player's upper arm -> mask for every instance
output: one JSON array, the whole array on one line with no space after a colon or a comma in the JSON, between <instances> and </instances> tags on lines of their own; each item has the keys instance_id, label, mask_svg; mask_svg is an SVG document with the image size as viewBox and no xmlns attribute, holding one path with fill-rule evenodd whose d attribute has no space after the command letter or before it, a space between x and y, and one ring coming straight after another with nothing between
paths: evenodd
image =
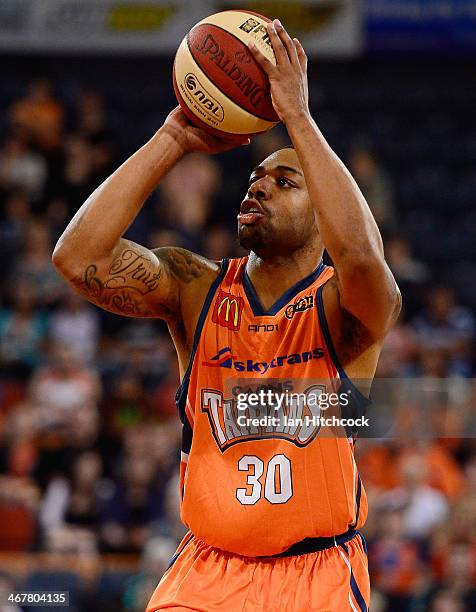
<instances>
[{"instance_id":1,"label":"player's upper arm","mask_svg":"<svg viewBox=\"0 0 476 612\"><path fill-rule=\"evenodd\" d=\"M382 256L373 258L370 257L361 262L355 262L336 270L335 286L338 292L338 298L339 308L344 312L348 313L366 329L371 339L377 342L383 339L399 315L401 307L401 295L393 275Z\"/></svg>"},{"instance_id":2,"label":"player's upper arm","mask_svg":"<svg viewBox=\"0 0 476 612\"><path fill-rule=\"evenodd\" d=\"M121 239L110 256L94 261L86 261L78 255L73 268L60 265L61 261L55 261L56 267L74 289L91 302L104 309L117 314L136 317L153 317L171 320L177 317L180 312L181 287L202 275L206 269L208 261L184 249L173 247L150 250L129 240Z\"/></svg>"}]
</instances>

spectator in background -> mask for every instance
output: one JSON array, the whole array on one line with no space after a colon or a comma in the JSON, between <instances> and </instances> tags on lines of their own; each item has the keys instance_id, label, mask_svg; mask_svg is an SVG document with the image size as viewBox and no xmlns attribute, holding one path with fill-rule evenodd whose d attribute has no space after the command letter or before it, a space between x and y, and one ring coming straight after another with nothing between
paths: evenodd
<instances>
[{"instance_id":1,"label":"spectator in background","mask_svg":"<svg viewBox=\"0 0 476 612\"><path fill-rule=\"evenodd\" d=\"M377 590L386 594L388 599L387 605L384 609L389 612L407 610L414 590L422 579L424 570L424 561L422 547L405 533L402 510L385 506L380 512L378 533L369 550L369 558L373 572L373 585Z\"/></svg>"},{"instance_id":2,"label":"spectator in background","mask_svg":"<svg viewBox=\"0 0 476 612\"><path fill-rule=\"evenodd\" d=\"M466 608L459 595L448 590L444 591L444 590L437 593L430 604L429 612L470 612L471 608Z\"/></svg>"},{"instance_id":3,"label":"spectator in background","mask_svg":"<svg viewBox=\"0 0 476 612\"><path fill-rule=\"evenodd\" d=\"M26 237L25 247L18 259L9 278L10 283L26 282L31 288L37 306L51 306L55 304L70 291L65 283L61 280L53 267L51 260L52 245L49 230L45 223L36 222L29 225Z\"/></svg>"},{"instance_id":4,"label":"spectator in background","mask_svg":"<svg viewBox=\"0 0 476 612\"><path fill-rule=\"evenodd\" d=\"M55 538L54 534L57 530L61 530L61 535L57 539L66 540L65 531L75 535L78 527L89 531L91 537L95 540L101 496L101 490L105 484L101 478L102 474L102 466L101 459L98 453L93 451L86 451L79 454L72 465L71 479L58 475L50 480L43 497L40 513L40 522L46 538Z\"/></svg>"},{"instance_id":5,"label":"spectator in background","mask_svg":"<svg viewBox=\"0 0 476 612\"><path fill-rule=\"evenodd\" d=\"M463 605L458 609L472 611L476 609L476 589L475 585L476 569L476 552L474 546L464 540L453 542L446 548L444 556L442 558L442 574L439 587L433 599L432 610L444 610L441 603L444 595L451 594L455 601Z\"/></svg>"},{"instance_id":6,"label":"spectator in background","mask_svg":"<svg viewBox=\"0 0 476 612\"><path fill-rule=\"evenodd\" d=\"M76 294L72 292L68 292L61 301L59 308L54 311L51 316L49 334L53 342L67 346L72 352L76 360L90 365L95 357L98 343L99 331L99 318L96 310Z\"/></svg>"},{"instance_id":7,"label":"spectator in background","mask_svg":"<svg viewBox=\"0 0 476 612\"><path fill-rule=\"evenodd\" d=\"M140 551L149 537L151 524L160 517L162 510L162 500L163 496L162 483L158 476L157 470L158 466L144 452L144 447L141 451L141 455L135 454L126 455L122 464L120 473L114 480L114 484L102 506L100 516L100 536L103 549L112 552L135 552Z\"/></svg>"},{"instance_id":8,"label":"spectator in background","mask_svg":"<svg viewBox=\"0 0 476 612\"><path fill-rule=\"evenodd\" d=\"M93 148L91 144L85 137L78 134L73 134L68 137L65 142L64 151L65 156L61 190L61 194L64 195L73 211L77 210L83 202L87 199L94 188L94 169Z\"/></svg>"},{"instance_id":9,"label":"spectator in background","mask_svg":"<svg viewBox=\"0 0 476 612\"><path fill-rule=\"evenodd\" d=\"M421 310L426 283L429 281L430 275L427 265L415 258L409 241L402 236L397 236L386 240L385 247L386 258L389 266L392 271L404 297L404 303L405 311L404 316L406 321L410 320Z\"/></svg>"},{"instance_id":10,"label":"spectator in background","mask_svg":"<svg viewBox=\"0 0 476 612\"><path fill-rule=\"evenodd\" d=\"M83 137L89 140L95 140L99 138L109 137L107 126L107 120L104 96L100 91L86 88L80 91L77 98L75 123L76 131Z\"/></svg>"},{"instance_id":11,"label":"spectator in background","mask_svg":"<svg viewBox=\"0 0 476 612\"><path fill-rule=\"evenodd\" d=\"M22 192L13 192L7 198L5 204L5 210L3 218L0 222L0 252L2 260L6 261L9 269L16 264L16 259L24 248L29 227L32 222L29 198Z\"/></svg>"},{"instance_id":12,"label":"spectator in background","mask_svg":"<svg viewBox=\"0 0 476 612\"><path fill-rule=\"evenodd\" d=\"M459 496L463 487L463 475L461 469L455 460L442 444L432 440L418 440L413 445L405 447L403 445L397 456L396 463L397 470L405 477L409 469L411 470L413 461L415 461L415 468L421 462L423 472L421 476L429 486L443 493L448 500L452 500Z\"/></svg>"},{"instance_id":13,"label":"spectator in background","mask_svg":"<svg viewBox=\"0 0 476 612\"><path fill-rule=\"evenodd\" d=\"M47 436L53 436L63 445L72 443L77 435L81 433L85 421L94 422L97 418L97 406L101 391L100 381L94 372L77 360L69 347L59 344L53 344L50 349L50 364L40 367L35 373L30 383L29 396L29 401L37 415L39 429Z\"/></svg>"},{"instance_id":14,"label":"spectator in background","mask_svg":"<svg viewBox=\"0 0 476 612\"><path fill-rule=\"evenodd\" d=\"M59 238L67 225L70 214L68 201L63 197L58 196L51 198L47 203L44 218L49 229L52 242L55 243Z\"/></svg>"},{"instance_id":15,"label":"spectator in background","mask_svg":"<svg viewBox=\"0 0 476 612\"><path fill-rule=\"evenodd\" d=\"M102 503L100 517L100 535L103 549L116 552L137 551L141 549L149 537L156 533L172 537L177 543L184 531L180 519L175 516L170 518L182 526L180 533L159 529L162 524L164 508L164 496L168 490L170 479L170 474L174 473L177 460L175 452L180 436L180 428L176 425L143 423L128 427L123 433L123 446L119 464L114 472L112 485ZM177 490L173 490L174 495L178 498Z\"/></svg>"},{"instance_id":16,"label":"spectator in background","mask_svg":"<svg viewBox=\"0 0 476 612\"><path fill-rule=\"evenodd\" d=\"M121 341L120 355L115 355L117 360L110 374L112 378L111 384L114 385L116 380L127 372L138 376L147 393L151 393L157 388L169 371L171 358L170 351L170 341L164 338L164 334L159 333L159 326L153 322L145 319L141 320L129 320L121 331L119 337Z\"/></svg>"},{"instance_id":17,"label":"spectator in background","mask_svg":"<svg viewBox=\"0 0 476 612\"><path fill-rule=\"evenodd\" d=\"M26 402L18 402L9 411L6 416L4 423L4 431L5 435L4 442L5 472L11 475L21 477L28 477L33 475L35 465L38 458L37 431L38 432L36 416L30 405Z\"/></svg>"},{"instance_id":18,"label":"spectator in background","mask_svg":"<svg viewBox=\"0 0 476 612\"><path fill-rule=\"evenodd\" d=\"M64 108L62 103L54 96L51 83L48 79L42 78L31 82L27 95L13 104L10 110L10 116L13 127L21 133L26 139L45 152L49 152L58 148L61 142L64 116Z\"/></svg>"},{"instance_id":19,"label":"spectator in background","mask_svg":"<svg viewBox=\"0 0 476 612\"><path fill-rule=\"evenodd\" d=\"M407 538L424 538L445 521L448 513L448 504L443 494L428 485L428 466L424 457L417 453L411 453L400 462L399 468L402 485L382 494L380 502L384 506L402 509L403 532Z\"/></svg>"},{"instance_id":20,"label":"spectator in background","mask_svg":"<svg viewBox=\"0 0 476 612\"><path fill-rule=\"evenodd\" d=\"M114 437L122 435L124 429L131 426L144 422L145 418L150 412L150 403L147 397L140 376L135 372L126 370L125 372L115 378L110 390L107 394L102 404L102 412L105 428L108 434Z\"/></svg>"},{"instance_id":21,"label":"spectator in background","mask_svg":"<svg viewBox=\"0 0 476 612\"><path fill-rule=\"evenodd\" d=\"M472 458L466 465L464 470L465 480L450 508L450 512L445 530L437 532L433 537L433 546L435 556L439 559L438 564L440 565L447 553L447 550L451 542L466 541L472 545L476 555L476 458ZM476 580L476 564L474 575Z\"/></svg>"},{"instance_id":22,"label":"spectator in background","mask_svg":"<svg viewBox=\"0 0 476 612\"><path fill-rule=\"evenodd\" d=\"M41 198L47 174L47 166L44 158L40 155L32 151L26 142L18 135L12 134L5 141L0 151L0 187L6 190L20 190L30 196L33 200L37 200Z\"/></svg>"},{"instance_id":23,"label":"spectator in background","mask_svg":"<svg viewBox=\"0 0 476 612\"><path fill-rule=\"evenodd\" d=\"M404 312L402 311L398 320L385 339L377 367L376 374L376 378L382 378L403 377L415 374L414 367L417 357L417 350L418 348L415 331L410 325L404 323Z\"/></svg>"},{"instance_id":24,"label":"spectator in background","mask_svg":"<svg viewBox=\"0 0 476 612\"><path fill-rule=\"evenodd\" d=\"M4 308L0 310L0 357L3 373L11 377L25 380L30 374L32 370L40 361L42 345L46 336L48 325L48 318L46 314L36 308L34 293L30 284L25 279L18 279L17 283L11 286L12 298L11 308Z\"/></svg>"},{"instance_id":25,"label":"spectator in background","mask_svg":"<svg viewBox=\"0 0 476 612\"><path fill-rule=\"evenodd\" d=\"M185 156L166 176L159 186L160 194L160 203L165 212L165 216L171 228L183 234L187 242L187 248L194 249L200 247L203 236L203 231L213 206L213 201L221 183L220 169L217 163L212 157L199 154Z\"/></svg>"},{"instance_id":26,"label":"spectator in background","mask_svg":"<svg viewBox=\"0 0 476 612\"><path fill-rule=\"evenodd\" d=\"M350 171L358 184L365 198L384 237L392 234L396 228L396 218L393 187L389 179L380 167L378 161L375 156L368 148L362 147L356 147L351 152L349 159L349 165Z\"/></svg>"},{"instance_id":27,"label":"spectator in background","mask_svg":"<svg viewBox=\"0 0 476 612\"><path fill-rule=\"evenodd\" d=\"M387 240L385 244L386 259L396 279L403 283L421 285L427 281L429 277L429 271L427 265L420 261L414 258L410 242L402 236L396 236Z\"/></svg>"},{"instance_id":28,"label":"spectator in background","mask_svg":"<svg viewBox=\"0 0 476 612\"><path fill-rule=\"evenodd\" d=\"M472 372L471 350L475 332L475 320L470 311L463 306L457 303L454 291L450 287L442 286L430 288L427 297L427 302L424 311L411 322L416 331L419 344L422 351L444 351L448 357L449 361L448 375L457 374L464 376L470 376Z\"/></svg>"}]
</instances>

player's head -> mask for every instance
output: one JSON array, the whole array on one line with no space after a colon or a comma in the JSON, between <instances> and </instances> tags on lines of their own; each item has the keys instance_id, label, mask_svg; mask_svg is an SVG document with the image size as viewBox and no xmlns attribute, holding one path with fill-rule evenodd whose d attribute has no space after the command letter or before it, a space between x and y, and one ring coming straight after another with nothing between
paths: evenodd
<instances>
[{"instance_id":1,"label":"player's head","mask_svg":"<svg viewBox=\"0 0 476 612\"><path fill-rule=\"evenodd\" d=\"M240 245L265 259L277 255L286 256L309 245L316 248L316 240L321 245L317 227L315 211L311 203L304 177L296 152L293 148L288 147L277 151L269 156L252 171L248 191L241 205L238 217L238 229Z\"/></svg>"}]
</instances>

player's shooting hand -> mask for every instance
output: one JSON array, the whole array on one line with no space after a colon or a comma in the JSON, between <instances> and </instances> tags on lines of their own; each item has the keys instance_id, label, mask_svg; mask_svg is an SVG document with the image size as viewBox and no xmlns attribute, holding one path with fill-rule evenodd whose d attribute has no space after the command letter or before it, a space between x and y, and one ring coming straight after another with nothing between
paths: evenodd
<instances>
[{"instance_id":1,"label":"player's shooting hand","mask_svg":"<svg viewBox=\"0 0 476 612\"><path fill-rule=\"evenodd\" d=\"M182 110L180 106L178 106L171 111L165 121L164 126L172 135L182 149L183 153L200 152L210 154L214 154L226 151L242 145L250 144L249 138L244 138L240 140L227 140L212 136L203 130L195 126L187 117Z\"/></svg>"},{"instance_id":2,"label":"player's shooting hand","mask_svg":"<svg viewBox=\"0 0 476 612\"><path fill-rule=\"evenodd\" d=\"M274 109L284 124L303 114L309 114L308 99L307 57L301 44L296 38L292 39L278 19L267 24L267 29L273 48L277 62L276 66L265 57L258 49L254 43L250 43L249 48L255 59L266 73L270 81L271 95Z\"/></svg>"}]
</instances>

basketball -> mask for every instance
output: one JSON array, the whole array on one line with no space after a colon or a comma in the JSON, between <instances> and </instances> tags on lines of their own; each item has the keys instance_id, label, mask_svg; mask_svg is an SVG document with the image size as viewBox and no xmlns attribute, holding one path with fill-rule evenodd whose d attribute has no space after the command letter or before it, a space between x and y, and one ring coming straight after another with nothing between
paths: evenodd
<instances>
[{"instance_id":1,"label":"basketball","mask_svg":"<svg viewBox=\"0 0 476 612\"><path fill-rule=\"evenodd\" d=\"M266 28L269 19L257 13L241 10L228 10L207 17L194 26L180 44L175 57L173 73L173 85L177 99L184 112L191 121L206 131L217 136L231 138L251 136L268 131L279 121L272 104L268 77L248 50L248 43L252 41L267 58L275 64L276 60Z\"/></svg>"}]
</instances>

